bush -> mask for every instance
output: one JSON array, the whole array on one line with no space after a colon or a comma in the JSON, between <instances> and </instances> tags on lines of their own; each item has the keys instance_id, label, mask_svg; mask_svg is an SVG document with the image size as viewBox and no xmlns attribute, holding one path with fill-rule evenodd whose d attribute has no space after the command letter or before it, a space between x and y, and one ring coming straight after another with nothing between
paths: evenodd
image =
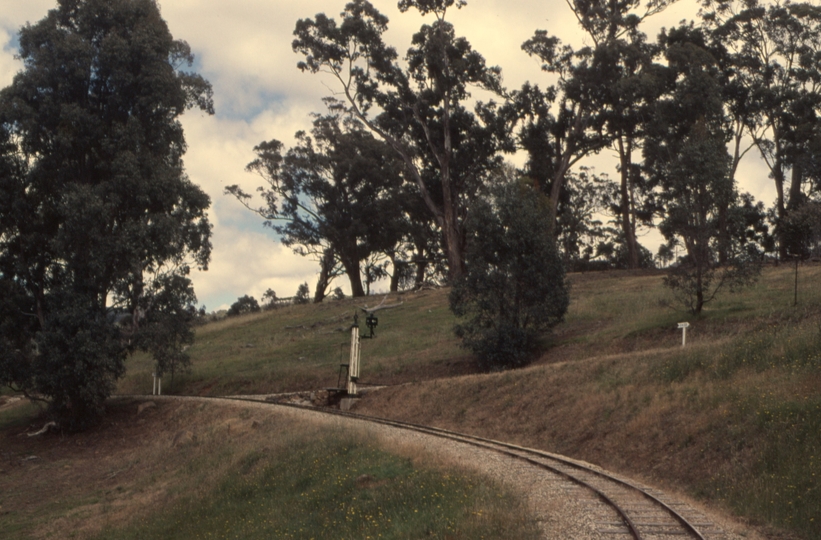
<instances>
[{"instance_id":1,"label":"bush","mask_svg":"<svg viewBox=\"0 0 821 540\"><path fill-rule=\"evenodd\" d=\"M276 309L279 300L274 289L268 288L262 296L263 304L262 308L265 310L269 310Z\"/></svg>"},{"instance_id":2,"label":"bush","mask_svg":"<svg viewBox=\"0 0 821 540\"><path fill-rule=\"evenodd\" d=\"M464 223L468 241L465 254L466 271L464 276L455 282L450 297L450 307L456 316L465 319L455 327L456 334L463 339L463 345L474 352L482 369L502 369L526 365L539 350L539 337L546 330L562 321L569 304L569 296L563 264L552 237L547 199L523 181L496 188L492 201L477 201Z\"/></svg>"},{"instance_id":3,"label":"bush","mask_svg":"<svg viewBox=\"0 0 821 540\"><path fill-rule=\"evenodd\" d=\"M308 304L310 301L310 291L307 281L299 286L294 299L294 304Z\"/></svg>"},{"instance_id":4,"label":"bush","mask_svg":"<svg viewBox=\"0 0 821 540\"><path fill-rule=\"evenodd\" d=\"M231 305L231 306L227 313L228 316L235 316L243 314L260 312L261 309L256 299L252 296L245 295L242 297L238 298L237 302Z\"/></svg>"}]
</instances>

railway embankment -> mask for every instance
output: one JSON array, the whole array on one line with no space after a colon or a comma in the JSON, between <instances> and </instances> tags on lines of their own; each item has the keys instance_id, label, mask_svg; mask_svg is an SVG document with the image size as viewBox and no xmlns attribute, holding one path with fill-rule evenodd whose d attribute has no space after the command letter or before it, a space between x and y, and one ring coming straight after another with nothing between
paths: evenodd
<instances>
[{"instance_id":1,"label":"railway embankment","mask_svg":"<svg viewBox=\"0 0 821 540\"><path fill-rule=\"evenodd\" d=\"M545 353L525 369L496 373L480 373L452 333L454 320L447 308L447 289L410 292L389 300L402 305L381 314L376 338L362 342L361 386L386 386L363 397L353 409L360 412L451 429L567 455L696 499L699 503L745 521L770 538L821 539L821 283L821 266L801 267L797 302L794 306L794 276L792 267L767 268L757 285L738 294L721 296L696 318L676 309L657 274L619 273L571 275L572 302L565 322L545 339ZM340 367L348 358L350 324L360 300L345 300L318 305L298 306L215 322L199 328L191 350L193 370L163 382L163 393L207 396L309 392L338 386ZM132 357L120 393L151 393L151 362L147 357ZM686 347L682 348L679 322L689 322Z\"/></svg>"}]
</instances>

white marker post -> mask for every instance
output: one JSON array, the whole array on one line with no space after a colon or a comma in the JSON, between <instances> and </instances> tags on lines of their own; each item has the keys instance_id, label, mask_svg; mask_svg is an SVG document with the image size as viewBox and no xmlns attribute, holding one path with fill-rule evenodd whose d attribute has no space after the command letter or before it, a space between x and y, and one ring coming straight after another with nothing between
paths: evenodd
<instances>
[{"instance_id":1,"label":"white marker post","mask_svg":"<svg viewBox=\"0 0 821 540\"><path fill-rule=\"evenodd\" d=\"M348 371L348 378L347 391L349 396L356 396L357 392L357 384L359 376L360 348L360 340L359 327L355 325L352 329L351 352Z\"/></svg>"},{"instance_id":2,"label":"white marker post","mask_svg":"<svg viewBox=\"0 0 821 540\"><path fill-rule=\"evenodd\" d=\"M686 343L686 332L687 328L691 325L687 322L681 322L683 323L678 323L678 328L682 330L682 347L684 347Z\"/></svg>"},{"instance_id":3,"label":"white marker post","mask_svg":"<svg viewBox=\"0 0 821 540\"><path fill-rule=\"evenodd\" d=\"M161 378L157 376L157 374L156 373L152 373L153 377L153 382L152 395L161 395Z\"/></svg>"}]
</instances>

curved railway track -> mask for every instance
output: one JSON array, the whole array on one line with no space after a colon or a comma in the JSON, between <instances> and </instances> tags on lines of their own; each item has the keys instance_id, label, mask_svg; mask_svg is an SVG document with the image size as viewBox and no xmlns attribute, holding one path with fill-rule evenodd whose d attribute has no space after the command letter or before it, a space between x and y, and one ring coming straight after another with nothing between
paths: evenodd
<instances>
[{"instance_id":1,"label":"curved railway track","mask_svg":"<svg viewBox=\"0 0 821 540\"><path fill-rule=\"evenodd\" d=\"M346 412L334 409L267 400L263 397L237 397L203 398L245 402L264 403L274 406L312 411L415 432L472 446L497 453L547 471L560 477L599 499L610 510L597 513L599 517L595 521L596 529L601 538L647 540L683 539L712 540L725 539L724 533L705 516L687 505L670 500L661 492L618 477L594 466L559 455L480 437L433 427Z\"/></svg>"}]
</instances>

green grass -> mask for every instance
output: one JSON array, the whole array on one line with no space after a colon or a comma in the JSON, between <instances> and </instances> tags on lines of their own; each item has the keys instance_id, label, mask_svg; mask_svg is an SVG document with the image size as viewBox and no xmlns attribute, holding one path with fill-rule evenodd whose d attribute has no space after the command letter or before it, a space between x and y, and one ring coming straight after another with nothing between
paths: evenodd
<instances>
[{"instance_id":1,"label":"green grass","mask_svg":"<svg viewBox=\"0 0 821 540\"><path fill-rule=\"evenodd\" d=\"M572 275L571 305L565 323L556 328L548 349L536 365L563 362L556 370L493 375L465 382L464 392L449 389L445 395L432 381L418 390L425 396L415 419L446 423L457 429L490 429L487 435L513 439L607 463L606 454L596 454L597 445L612 445L611 456L631 454L636 439L673 462L612 463L629 471L659 476L710 501L717 501L755 522L778 527L807 539L821 538L821 397L821 265L807 265L800 268L798 306L793 305L794 274L792 266L766 267L758 283L734 295L724 290L697 318L672 303L659 275L620 273ZM295 307L216 323L198 329L197 342L192 348L193 372L177 379L169 391L190 394L260 393L335 386L338 364L347 361L348 332L333 332L334 327L348 327L357 301ZM406 294L401 307L379 313L378 339L363 342L362 379L369 382L411 382L433 378L430 373L465 355L451 331L454 321L447 308L447 291L430 291L417 296ZM121 390L150 392L150 364L146 358L133 358ZM497 415L502 425L507 414L520 414L542 400L542 414L496 428L486 428ZM676 322L690 321L685 349ZM612 433L621 425L633 438L616 439ZM574 425L563 424L561 418L574 418ZM285 329L303 324L307 329ZM367 299L371 306L382 299Z\"/></svg>"},{"instance_id":2,"label":"green grass","mask_svg":"<svg viewBox=\"0 0 821 540\"><path fill-rule=\"evenodd\" d=\"M783 312L757 322L751 331L719 345L709 346L669 355L657 368L656 374L662 382L680 384L694 392L709 385L719 389L708 402L697 400L694 406L723 408L731 420L731 428L722 430L726 438L722 443L731 458L733 448L737 453L752 452L755 458L742 464L731 460L704 487L709 496L723 501L739 514L800 533L805 538L821 537L821 397L818 393L821 366L821 316L810 314L786 316Z\"/></svg>"},{"instance_id":3,"label":"green grass","mask_svg":"<svg viewBox=\"0 0 821 540\"><path fill-rule=\"evenodd\" d=\"M0 490L0 527L4 538L188 539L201 538L317 538L386 538L403 539L438 538L537 539L538 526L521 498L496 482L415 446L385 446L375 436L351 426L344 430L331 421L290 416L267 408L220 403L162 401L135 420L136 401L125 399L111 401L112 426L89 433L19 439L19 423L29 424L39 412L22 404L0 412L0 437L16 438L4 471L4 490ZM17 457L37 453L38 461L16 466ZM177 442L177 435L191 429L192 437Z\"/></svg>"},{"instance_id":4,"label":"green grass","mask_svg":"<svg viewBox=\"0 0 821 540\"><path fill-rule=\"evenodd\" d=\"M163 393L210 395L254 393L270 393L336 386L340 364L348 362L351 324L358 305L376 305L382 297L300 306L291 306L263 313L231 318L198 328L195 344L190 348L193 368L189 374L175 375L173 383L167 375L163 382ZM385 303L405 302L400 307L378 312L379 322L376 339L362 341L363 381L378 383L404 376L412 378L425 376L419 359L424 357L425 363L438 364L461 354L458 342L452 332L453 320L444 301L445 291L429 291L417 294L394 295ZM119 393L152 393L152 360L145 355L138 354L129 359L127 376L119 384Z\"/></svg>"},{"instance_id":5,"label":"green grass","mask_svg":"<svg viewBox=\"0 0 821 540\"><path fill-rule=\"evenodd\" d=\"M736 335L750 324L781 317L800 319L821 304L821 290L816 284L821 278L821 266L802 267L799 310L792 308L792 267L767 268L758 284L736 295L725 291L697 318L670 303L672 297L662 284L661 275L632 275L615 272L571 275L571 304L565 321L547 342L558 349L546 351L544 361L550 361L556 351L565 360L577 360L612 353L675 346L682 339L675 323L685 321L692 323L687 342L694 345ZM197 395L264 394L336 386L340 364L348 362L350 336L349 329L358 306L379 304L381 296L282 308L269 312L226 319L197 328L196 342L190 349L192 371L163 379L163 393ZM443 366L468 355L452 332L455 321L447 306L447 289L391 296L385 303L404 302L398 307L378 312L379 322L376 339L362 341L362 381L376 384L410 382L445 375ZM127 363L128 372L117 388L120 393L151 394L153 361L146 355L136 354Z\"/></svg>"},{"instance_id":6,"label":"green grass","mask_svg":"<svg viewBox=\"0 0 821 540\"><path fill-rule=\"evenodd\" d=\"M225 538L262 539L324 539L328 538L375 539L462 538L478 539L537 538L536 528L517 499L497 486L463 471L446 471L414 465L409 459L387 453L373 443L356 440L338 431L318 437L292 439L273 451L253 450L242 456L215 490L203 497L183 497L171 508L152 514L141 521L121 528L110 528L96 538L103 539L157 538L170 539Z\"/></svg>"}]
</instances>

